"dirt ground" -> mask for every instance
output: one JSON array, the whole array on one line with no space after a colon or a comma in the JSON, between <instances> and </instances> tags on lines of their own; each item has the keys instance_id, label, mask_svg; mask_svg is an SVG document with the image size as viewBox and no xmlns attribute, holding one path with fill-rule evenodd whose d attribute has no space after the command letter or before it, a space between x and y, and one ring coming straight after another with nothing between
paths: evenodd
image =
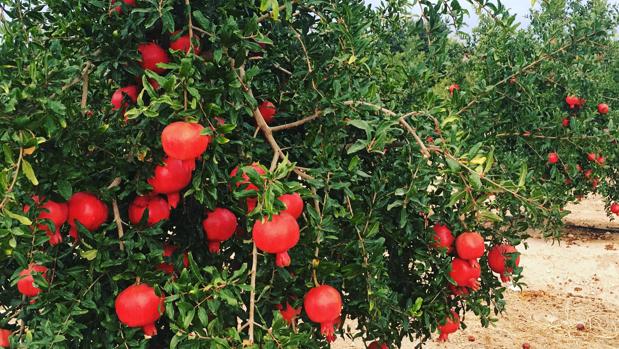
<instances>
[{"instance_id":1,"label":"dirt ground","mask_svg":"<svg viewBox=\"0 0 619 349\"><path fill-rule=\"evenodd\" d=\"M532 349L619 349L619 232L610 232L603 230L588 230L568 228L561 243L546 242L537 236L528 241L528 249L518 246L522 253L521 264L525 268L523 281L529 286L523 290L508 290L506 294L507 309L493 328L482 328L473 314L467 314L467 328L451 335L448 343L429 342L423 347L430 349L445 349L478 348L488 349L521 348L523 343L528 343ZM618 221L610 222L603 212L603 204L596 198L589 198L579 205L569 208L576 213L567 218L567 223L613 229ZM338 340L332 348L339 349L366 348L361 341L348 341ZM411 349L414 345L409 342L403 344L402 348Z\"/></svg>"}]
</instances>

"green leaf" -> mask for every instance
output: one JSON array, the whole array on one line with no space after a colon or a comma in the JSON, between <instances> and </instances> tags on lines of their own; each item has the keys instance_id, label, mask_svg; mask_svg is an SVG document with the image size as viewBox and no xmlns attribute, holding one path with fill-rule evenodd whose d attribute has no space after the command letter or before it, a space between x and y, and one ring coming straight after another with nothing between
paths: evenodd
<instances>
[{"instance_id":1,"label":"green leaf","mask_svg":"<svg viewBox=\"0 0 619 349\"><path fill-rule=\"evenodd\" d=\"M10 211L5 207L3 210L4 214L5 214L11 218L12 218L20 222L21 224L26 225L32 225L32 221L28 218L24 216L17 214L14 213Z\"/></svg>"},{"instance_id":2,"label":"green leaf","mask_svg":"<svg viewBox=\"0 0 619 349\"><path fill-rule=\"evenodd\" d=\"M70 182L66 180L60 180L57 184L57 189L58 193L66 200L69 200L72 195L73 191L72 186Z\"/></svg>"},{"instance_id":3,"label":"green leaf","mask_svg":"<svg viewBox=\"0 0 619 349\"><path fill-rule=\"evenodd\" d=\"M80 251L80 253L81 257L86 259L90 261L94 260L96 257L98 252L97 249L90 249L92 250L83 251L85 250Z\"/></svg>"},{"instance_id":4,"label":"green leaf","mask_svg":"<svg viewBox=\"0 0 619 349\"><path fill-rule=\"evenodd\" d=\"M528 173L528 167L526 162L522 162L524 163L521 165L519 181L518 183L518 187L524 187L526 181L526 177Z\"/></svg>"},{"instance_id":5,"label":"green leaf","mask_svg":"<svg viewBox=\"0 0 619 349\"><path fill-rule=\"evenodd\" d=\"M27 160L23 159L22 162L22 167L24 174L29 181L34 185L36 186L39 184L38 180L35 175L34 171L31 165Z\"/></svg>"}]
</instances>

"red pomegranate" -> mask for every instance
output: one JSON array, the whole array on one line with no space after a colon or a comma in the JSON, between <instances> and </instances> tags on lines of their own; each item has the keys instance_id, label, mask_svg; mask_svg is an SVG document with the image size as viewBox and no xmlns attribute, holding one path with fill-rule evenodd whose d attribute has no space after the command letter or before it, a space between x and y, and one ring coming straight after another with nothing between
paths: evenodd
<instances>
[{"instance_id":1,"label":"red pomegranate","mask_svg":"<svg viewBox=\"0 0 619 349\"><path fill-rule=\"evenodd\" d=\"M171 50L178 51L184 51L187 55L190 51L192 45L189 35L182 35L175 40L171 41L169 46ZM193 50L194 54L199 55L200 49L198 45L194 45ZM181 31L176 31L172 33L173 38Z\"/></svg>"},{"instance_id":2,"label":"red pomegranate","mask_svg":"<svg viewBox=\"0 0 619 349\"><path fill-rule=\"evenodd\" d=\"M296 322L296 319L300 314L302 310L302 307L295 308L288 303L286 303L285 307L280 304L276 305L276 306L280 313L282 317L288 324L292 326L293 323Z\"/></svg>"},{"instance_id":3,"label":"red pomegranate","mask_svg":"<svg viewBox=\"0 0 619 349\"><path fill-rule=\"evenodd\" d=\"M444 320L444 324L438 326L439 332L440 332L439 341L444 341L448 340L448 335L457 331L460 324L460 320L458 314L452 310L451 312L451 316L447 316Z\"/></svg>"},{"instance_id":4,"label":"red pomegranate","mask_svg":"<svg viewBox=\"0 0 619 349\"><path fill-rule=\"evenodd\" d=\"M136 5L136 4L135 0L122 0L123 3L128 7L135 7ZM112 9L114 11L120 14L124 13L123 12L122 7L121 5L118 5ZM116 2L116 0L111 0L111 5L114 5Z\"/></svg>"},{"instance_id":5,"label":"red pomegranate","mask_svg":"<svg viewBox=\"0 0 619 349\"><path fill-rule=\"evenodd\" d=\"M598 156L594 153L587 153L587 158L588 160L594 162L592 161L596 161L597 157Z\"/></svg>"},{"instance_id":6,"label":"red pomegranate","mask_svg":"<svg viewBox=\"0 0 619 349\"><path fill-rule=\"evenodd\" d=\"M584 177L586 178L590 178L593 173L593 170L591 169L589 169L584 172Z\"/></svg>"},{"instance_id":7,"label":"red pomegranate","mask_svg":"<svg viewBox=\"0 0 619 349\"><path fill-rule=\"evenodd\" d=\"M168 203L170 207L176 207L180 199L179 191L186 187L191 182L192 176L192 169L195 165L193 160L186 160L186 161L170 158L165 158L162 165L155 166L154 175L146 181L153 187L153 192L163 194L167 194Z\"/></svg>"},{"instance_id":8,"label":"red pomegranate","mask_svg":"<svg viewBox=\"0 0 619 349\"><path fill-rule=\"evenodd\" d=\"M503 282L506 282L510 280L509 274L513 273L513 269L509 267L506 267L506 262L512 258L511 254L518 254L514 264L518 267L520 259L520 255L517 251L515 247L507 244L500 244L493 247L488 254L488 264L492 270L500 275Z\"/></svg>"},{"instance_id":9,"label":"red pomegranate","mask_svg":"<svg viewBox=\"0 0 619 349\"><path fill-rule=\"evenodd\" d=\"M123 87L116 90L113 94L111 100L111 104L113 105L112 110L117 110L122 109L120 110L124 113L125 110L129 105L125 98L126 95L128 100L129 100L133 103L137 103L138 93L139 95L138 87L134 85Z\"/></svg>"},{"instance_id":10,"label":"red pomegranate","mask_svg":"<svg viewBox=\"0 0 619 349\"><path fill-rule=\"evenodd\" d=\"M616 215L618 215L619 217L619 203L615 203L617 202L610 204L610 211Z\"/></svg>"},{"instance_id":11,"label":"red pomegranate","mask_svg":"<svg viewBox=\"0 0 619 349\"><path fill-rule=\"evenodd\" d=\"M87 230L92 231L97 230L107 220L108 214L108 209L106 205L94 195L86 192L78 192L73 195L68 202L68 206L69 210L68 215L68 220L70 227L70 236L77 240L78 238L76 222L77 221L84 226Z\"/></svg>"},{"instance_id":12,"label":"red pomegranate","mask_svg":"<svg viewBox=\"0 0 619 349\"><path fill-rule=\"evenodd\" d=\"M321 333L326 337L328 342L332 342L335 340L334 325L337 320L340 316L342 308L342 300L339 291L331 286L327 285L321 285L311 289L306 293L303 306L310 320L321 324Z\"/></svg>"},{"instance_id":13,"label":"red pomegranate","mask_svg":"<svg viewBox=\"0 0 619 349\"><path fill-rule=\"evenodd\" d=\"M33 274L38 273L44 278L46 278L46 274L48 270L48 268L44 266L35 264L30 264L28 268L21 271L19 274L20 277L17 283L18 292L27 297L34 297L43 291L37 287L34 281Z\"/></svg>"},{"instance_id":14,"label":"red pomegranate","mask_svg":"<svg viewBox=\"0 0 619 349\"><path fill-rule=\"evenodd\" d=\"M599 165L604 166L605 164L605 159L601 154L596 160L596 161Z\"/></svg>"},{"instance_id":15,"label":"red pomegranate","mask_svg":"<svg viewBox=\"0 0 619 349\"><path fill-rule=\"evenodd\" d=\"M598 114L599 113L603 115L608 113L609 111L609 107L608 105L604 103L601 103L597 105Z\"/></svg>"},{"instance_id":16,"label":"red pomegranate","mask_svg":"<svg viewBox=\"0 0 619 349\"><path fill-rule=\"evenodd\" d=\"M165 243L163 249L163 257L171 257L178 248L177 246L172 245Z\"/></svg>"},{"instance_id":17,"label":"red pomegranate","mask_svg":"<svg viewBox=\"0 0 619 349\"><path fill-rule=\"evenodd\" d=\"M435 233L434 238L434 243L432 246L435 248L447 248L447 253L451 253L453 249L454 240L455 240L453 235L449 228L445 225L437 224L432 227Z\"/></svg>"},{"instance_id":18,"label":"red pomegranate","mask_svg":"<svg viewBox=\"0 0 619 349\"><path fill-rule=\"evenodd\" d=\"M240 187L243 185L247 185L244 190L258 190L258 187L254 184L250 182L250 178L245 172L248 168L252 168L260 175L266 174L266 172L262 166L258 163L254 163L250 166L244 166L241 168L242 174L242 181L236 181L236 177L239 170L238 166L231 171L230 176L235 184L236 182L236 187Z\"/></svg>"},{"instance_id":19,"label":"red pomegranate","mask_svg":"<svg viewBox=\"0 0 619 349\"><path fill-rule=\"evenodd\" d=\"M297 244L300 236L298 224L294 217L286 213L281 213L272 216L272 220L269 221L267 217L256 221L253 227L253 238L257 248L264 252L276 254L276 265L279 267L289 266L291 262L288 250Z\"/></svg>"},{"instance_id":20,"label":"red pomegranate","mask_svg":"<svg viewBox=\"0 0 619 349\"><path fill-rule=\"evenodd\" d=\"M303 201L299 193L294 193L292 194L286 194L282 195L277 199L286 205L284 206L287 208L279 213L288 213L296 219L300 217L303 211L304 205Z\"/></svg>"},{"instance_id":21,"label":"red pomegranate","mask_svg":"<svg viewBox=\"0 0 619 349\"><path fill-rule=\"evenodd\" d=\"M216 208L215 210L207 213L207 218L204 219L202 223L206 239L208 240L208 247L210 252L215 253L219 253L220 249L220 243L230 238L236 230L237 226L237 219L233 212L225 208Z\"/></svg>"},{"instance_id":22,"label":"red pomegranate","mask_svg":"<svg viewBox=\"0 0 619 349\"><path fill-rule=\"evenodd\" d=\"M580 106L580 100L578 97L574 96L566 96L565 101L569 106L570 109L574 109L576 106Z\"/></svg>"},{"instance_id":23,"label":"red pomegranate","mask_svg":"<svg viewBox=\"0 0 619 349\"><path fill-rule=\"evenodd\" d=\"M453 84L449 86L449 90L450 96L453 96L454 92L454 91L458 90L458 91L460 90L460 86L457 84Z\"/></svg>"},{"instance_id":24,"label":"red pomegranate","mask_svg":"<svg viewBox=\"0 0 619 349\"><path fill-rule=\"evenodd\" d=\"M449 275L456 283L458 287L467 287L475 291L479 289L480 285L478 280L481 275L481 269L479 263L475 260L465 260L458 258L453 258L451 265L451 270Z\"/></svg>"},{"instance_id":25,"label":"red pomegranate","mask_svg":"<svg viewBox=\"0 0 619 349\"><path fill-rule=\"evenodd\" d=\"M562 121L562 126L565 127L569 127L570 123L570 119L568 118L564 118Z\"/></svg>"},{"instance_id":26,"label":"red pomegranate","mask_svg":"<svg viewBox=\"0 0 619 349\"><path fill-rule=\"evenodd\" d=\"M481 257L484 253L485 248L484 241L483 237L479 233L475 232L465 232L457 236L455 243L457 253L460 258L465 259L476 259Z\"/></svg>"},{"instance_id":27,"label":"red pomegranate","mask_svg":"<svg viewBox=\"0 0 619 349\"><path fill-rule=\"evenodd\" d=\"M160 221L169 219L170 213L170 208L167 201L158 195L150 195L146 196L137 196L129 206L129 219L131 223L135 225L139 224L146 209L148 209L147 225L150 226L154 225Z\"/></svg>"},{"instance_id":28,"label":"red pomegranate","mask_svg":"<svg viewBox=\"0 0 619 349\"><path fill-rule=\"evenodd\" d=\"M258 108L266 123L269 124L273 121L275 116L277 112L277 110L274 104L268 101L263 101L259 106Z\"/></svg>"},{"instance_id":29,"label":"red pomegranate","mask_svg":"<svg viewBox=\"0 0 619 349\"><path fill-rule=\"evenodd\" d=\"M163 262L158 265L156 269L162 271L167 274L170 275L174 273L174 264L170 263ZM171 245L166 243L163 247L163 255L164 259L172 257L174 253L178 248L177 246Z\"/></svg>"},{"instance_id":30,"label":"red pomegranate","mask_svg":"<svg viewBox=\"0 0 619 349\"><path fill-rule=\"evenodd\" d=\"M134 284L119 293L115 301L115 308L117 316L122 323L130 327L142 327L146 336L153 336L157 334L155 323L165 311L165 295L157 296L154 289L150 286L146 284Z\"/></svg>"},{"instance_id":31,"label":"red pomegranate","mask_svg":"<svg viewBox=\"0 0 619 349\"><path fill-rule=\"evenodd\" d=\"M172 123L165 127L161 135L161 141L164 151L169 157L181 160L192 160L201 156L206 150L210 141L210 136L199 134L204 128L201 124L178 121Z\"/></svg>"},{"instance_id":32,"label":"red pomegranate","mask_svg":"<svg viewBox=\"0 0 619 349\"><path fill-rule=\"evenodd\" d=\"M174 274L174 265L170 263L163 262L159 264L158 264L156 268L156 269L165 273L166 274L170 275Z\"/></svg>"},{"instance_id":33,"label":"red pomegranate","mask_svg":"<svg viewBox=\"0 0 619 349\"><path fill-rule=\"evenodd\" d=\"M375 341L371 343L370 343L367 348L370 349L389 349L389 346L385 343L379 343L379 341Z\"/></svg>"},{"instance_id":34,"label":"red pomegranate","mask_svg":"<svg viewBox=\"0 0 619 349\"><path fill-rule=\"evenodd\" d=\"M37 225L37 229L44 231L48 237L52 246L59 244L62 240L62 237L60 233L60 228L66 221L68 217L68 208L66 203L59 203L49 200L40 207L40 212L37 218L37 221L44 221ZM52 233L51 229L46 222L50 221L54 223L55 229Z\"/></svg>"},{"instance_id":35,"label":"red pomegranate","mask_svg":"<svg viewBox=\"0 0 619 349\"><path fill-rule=\"evenodd\" d=\"M557 153L556 152L552 152L548 154L548 163L552 164L556 164L559 160L559 157Z\"/></svg>"},{"instance_id":36,"label":"red pomegranate","mask_svg":"<svg viewBox=\"0 0 619 349\"><path fill-rule=\"evenodd\" d=\"M0 329L0 347L5 348L9 348L10 346L10 342L9 338L11 334L11 331L6 329Z\"/></svg>"},{"instance_id":37,"label":"red pomegranate","mask_svg":"<svg viewBox=\"0 0 619 349\"><path fill-rule=\"evenodd\" d=\"M141 55L141 59L139 63L144 70L150 70L156 73L161 74L166 72L166 68L161 68L157 66L160 63L168 63L169 59L168 55L162 47L155 43L143 43L138 46L138 51Z\"/></svg>"}]
</instances>

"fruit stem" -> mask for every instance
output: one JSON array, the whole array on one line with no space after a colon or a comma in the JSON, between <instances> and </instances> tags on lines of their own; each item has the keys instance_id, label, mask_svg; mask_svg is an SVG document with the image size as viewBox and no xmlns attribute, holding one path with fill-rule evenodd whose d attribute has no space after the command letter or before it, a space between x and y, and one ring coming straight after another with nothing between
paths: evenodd
<instances>
[{"instance_id":1,"label":"fruit stem","mask_svg":"<svg viewBox=\"0 0 619 349\"><path fill-rule=\"evenodd\" d=\"M312 272L313 278L313 280L315 284L315 286L320 286L319 282L318 282L316 269L314 268Z\"/></svg>"}]
</instances>

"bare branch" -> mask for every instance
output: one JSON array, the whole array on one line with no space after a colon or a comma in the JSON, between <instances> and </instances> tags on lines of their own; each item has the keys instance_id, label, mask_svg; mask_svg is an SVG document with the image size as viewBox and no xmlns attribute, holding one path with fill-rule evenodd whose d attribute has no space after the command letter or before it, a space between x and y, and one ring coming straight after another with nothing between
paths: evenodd
<instances>
[{"instance_id":1,"label":"bare branch","mask_svg":"<svg viewBox=\"0 0 619 349\"><path fill-rule=\"evenodd\" d=\"M311 115L303 118L294 122L273 127L271 127L271 131L273 132L277 132L283 130L292 128L297 127L322 116L322 111L318 110L317 110Z\"/></svg>"}]
</instances>

